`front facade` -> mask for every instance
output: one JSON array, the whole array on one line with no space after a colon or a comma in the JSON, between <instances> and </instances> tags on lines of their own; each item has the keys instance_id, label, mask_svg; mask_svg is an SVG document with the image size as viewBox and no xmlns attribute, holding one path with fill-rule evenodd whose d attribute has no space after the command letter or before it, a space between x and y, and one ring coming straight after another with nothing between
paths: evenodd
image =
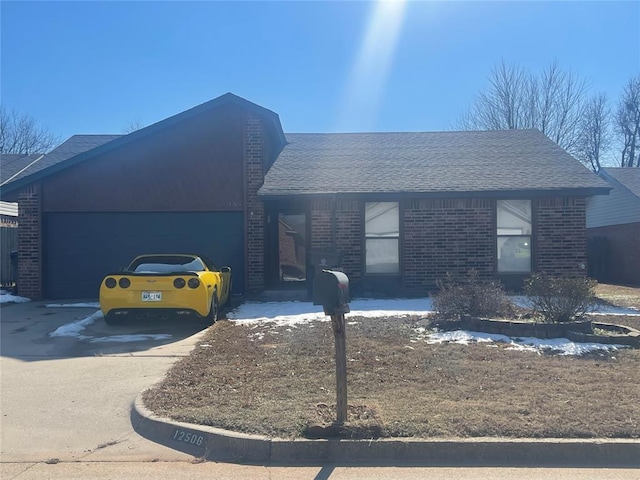
<instances>
[{"instance_id":1,"label":"front facade","mask_svg":"<svg viewBox=\"0 0 640 480\"><path fill-rule=\"evenodd\" d=\"M31 298L96 298L102 276L127 264L135 255L147 253L198 253L233 269L235 293L255 293L270 289L309 290L318 267L341 267L349 277L356 295L424 295L446 274L465 275L472 267L484 277L499 277L508 287L517 287L530 272L542 270L559 275L586 274L586 200L591 196L608 192L606 184L538 132L448 132L432 134L283 134L277 114L233 95L228 94L162 122L125 136L75 136L3 187L2 200L19 201L18 293Z\"/></svg>"}]
</instances>

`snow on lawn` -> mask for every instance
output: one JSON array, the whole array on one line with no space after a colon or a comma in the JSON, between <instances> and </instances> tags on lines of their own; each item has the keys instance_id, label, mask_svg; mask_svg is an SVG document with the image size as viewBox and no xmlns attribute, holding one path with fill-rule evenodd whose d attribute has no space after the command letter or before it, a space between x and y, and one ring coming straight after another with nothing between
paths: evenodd
<instances>
[{"instance_id":1,"label":"snow on lawn","mask_svg":"<svg viewBox=\"0 0 640 480\"><path fill-rule=\"evenodd\" d=\"M474 342L492 344L499 342L508 344L508 349L537 352L547 351L564 355L579 355L598 350L617 350L627 346L592 343L576 343L565 338L547 339L540 339L533 337L521 337L513 338L503 335L466 331L441 332L431 333L423 328L416 328L417 335L412 341L426 341L431 344L438 343L453 343L468 344ZM228 319L240 323L257 325L263 323L268 323L274 326L297 326L307 324L313 321L328 321L329 317L325 316L320 306L315 306L309 302L269 302L265 303L249 302L241 305L226 315ZM414 315L422 316L434 311L430 299L417 299L355 300L350 303L351 312L347 314L347 318L356 316L369 318ZM261 339L261 333L251 338Z\"/></svg>"},{"instance_id":2,"label":"snow on lawn","mask_svg":"<svg viewBox=\"0 0 640 480\"><path fill-rule=\"evenodd\" d=\"M259 323L270 322L280 326L305 324L316 320L321 321L327 321L331 318L323 314L322 306L314 305L310 302L246 302L227 314L227 319L245 323ZM350 303L350 311L349 316L359 316L371 318L391 316L424 315L433 312L432 304L430 299L423 298L421 299L401 299L371 300L367 299L355 300Z\"/></svg>"},{"instance_id":3,"label":"snow on lawn","mask_svg":"<svg viewBox=\"0 0 640 480\"><path fill-rule=\"evenodd\" d=\"M447 343L454 343L467 345L471 343L504 343L509 345L506 349L537 352L549 352L561 355L581 355L595 351L606 350L616 351L621 348L628 348L628 346L593 343L577 343L564 338L541 339L534 337L518 337L514 338L503 335L461 330L457 331L429 333L423 328L416 329L418 336L412 341L425 340L428 344Z\"/></svg>"},{"instance_id":4,"label":"snow on lawn","mask_svg":"<svg viewBox=\"0 0 640 480\"><path fill-rule=\"evenodd\" d=\"M0 290L0 304L5 303L22 303L29 302L32 301L28 298L23 297L15 296L4 290Z\"/></svg>"}]
</instances>

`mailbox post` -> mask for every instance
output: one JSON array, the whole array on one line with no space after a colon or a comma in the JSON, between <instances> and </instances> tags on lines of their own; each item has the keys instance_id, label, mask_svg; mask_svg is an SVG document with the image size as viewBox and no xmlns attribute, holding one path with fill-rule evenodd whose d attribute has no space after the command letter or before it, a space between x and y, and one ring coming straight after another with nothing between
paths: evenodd
<instances>
[{"instance_id":1,"label":"mailbox post","mask_svg":"<svg viewBox=\"0 0 640 480\"><path fill-rule=\"evenodd\" d=\"M314 280L313 297L313 305L323 305L325 315L331 316L331 322L334 335L335 345L336 373L336 396L337 424L343 424L347 419L347 384L346 361L346 342L345 319L344 314L349 312L350 295L348 278L344 273L330 270L323 270L318 272Z\"/></svg>"}]
</instances>

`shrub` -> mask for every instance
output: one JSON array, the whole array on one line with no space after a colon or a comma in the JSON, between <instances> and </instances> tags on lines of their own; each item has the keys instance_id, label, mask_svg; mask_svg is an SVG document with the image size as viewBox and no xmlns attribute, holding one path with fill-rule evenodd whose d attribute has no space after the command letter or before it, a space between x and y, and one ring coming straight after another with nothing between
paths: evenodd
<instances>
[{"instance_id":1,"label":"shrub","mask_svg":"<svg viewBox=\"0 0 640 480\"><path fill-rule=\"evenodd\" d=\"M574 321L584 316L587 312L591 311L595 303L595 288L597 284L595 280L584 277L556 277L541 273L535 273L525 283L524 291L531 301L534 311L542 315L546 322L567 322Z\"/></svg>"},{"instance_id":2,"label":"shrub","mask_svg":"<svg viewBox=\"0 0 640 480\"><path fill-rule=\"evenodd\" d=\"M481 279L476 270L470 270L465 278L457 279L448 274L446 278L437 281L438 291L433 297L433 305L438 315L444 318L459 318L463 315L470 315L482 317L503 315L511 312L511 305L499 281Z\"/></svg>"}]
</instances>

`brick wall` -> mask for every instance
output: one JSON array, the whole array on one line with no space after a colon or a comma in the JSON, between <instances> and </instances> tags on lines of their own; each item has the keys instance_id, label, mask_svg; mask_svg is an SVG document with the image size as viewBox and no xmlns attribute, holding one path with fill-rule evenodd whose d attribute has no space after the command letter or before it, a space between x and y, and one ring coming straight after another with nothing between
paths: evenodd
<instances>
[{"instance_id":1,"label":"brick wall","mask_svg":"<svg viewBox=\"0 0 640 480\"><path fill-rule=\"evenodd\" d=\"M534 225L535 230L534 247L536 254L536 271L543 271L551 275L580 276L586 275L587 253L586 226L586 199L582 197L550 197L537 200L535 212L536 218Z\"/></svg>"},{"instance_id":2,"label":"brick wall","mask_svg":"<svg viewBox=\"0 0 640 480\"><path fill-rule=\"evenodd\" d=\"M264 181L264 130L260 117L249 115L246 121L243 134L243 138L245 177L245 202L246 240L247 249L246 260L246 282L247 290L251 293L260 293L264 288L264 221L265 217L263 204L257 194Z\"/></svg>"},{"instance_id":3,"label":"brick wall","mask_svg":"<svg viewBox=\"0 0 640 480\"><path fill-rule=\"evenodd\" d=\"M337 200L335 208L336 219L335 224L335 249L341 253L341 266L349 278L351 285L356 286L362 275L362 223L361 202L354 200ZM332 200L313 200L311 204L311 249L332 249Z\"/></svg>"},{"instance_id":4,"label":"brick wall","mask_svg":"<svg viewBox=\"0 0 640 480\"><path fill-rule=\"evenodd\" d=\"M311 202L310 209L311 233L311 240L310 245L311 249L330 249L332 246L332 202L329 200L315 200Z\"/></svg>"},{"instance_id":5,"label":"brick wall","mask_svg":"<svg viewBox=\"0 0 640 480\"><path fill-rule=\"evenodd\" d=\"M416 295L423 295L429 290L434 288L436 280L444 277L449 273L462 276L466 274L470 268L476 269L482 277L491 277L494 273L495 251L495 234L494 230L495 202L487 199L433 199L431 200L408 200L403 202L401 207L404 231L403 230L401 252L404 272L403 285L407 294Z\"/></svg>"},{"instance_id":6,"label":"brick wall","mask_svg":"<svg viewBox=\"0 0 640 480\"><path fill-rule=\"evenodd\" d=\"M402 293L408 295L423 295L435 288L436 281L450 273L456 276L464 276L472 268L478 271L481 277L491 278L495 277L496 247L495 215L496 203L494 199L419 199L401 201L401 247ZM586 271L579 267L586 264L586 234L585 221L586 203L584 198L552 197L533 201L535 216L534 228L535 270L557 275L584 275ZM342 254L342 265L356 291L362 279L364 248L361 201L338 201L336 205L336 247ZM311 202L311 248L331 248L331 217L332 202L323 200ZM376 287L384 293L384 282L377 282ZM368 277L363 285L370 283Z\"/></svg>"},{"instance_id":7,"label":"brick wall","mask_svg":"<svg viewBox=\"0 0 640 480\"><path fill-rule=\"evenodd\" d=\"M363 251L362 239L363 233L361 202L354 200L347 200L343 201L337 201L336 210L336 243L337 249L341 252L342 266L345 272L352 282L357 285L362 275Z\"/></svg>"},{"instance_id":8,"label":"brick wall","mask_svg":"<svg viewBox=\"0 0 640 480\"><path fill-rule=\"evenodd\" d=\"M19 206L18 253L18 276L17 283L19 295L37 300L42 298L42 261L41 238L41 188L38 183L21 190L18 197Z\"/></svg>"}]
</instances>

